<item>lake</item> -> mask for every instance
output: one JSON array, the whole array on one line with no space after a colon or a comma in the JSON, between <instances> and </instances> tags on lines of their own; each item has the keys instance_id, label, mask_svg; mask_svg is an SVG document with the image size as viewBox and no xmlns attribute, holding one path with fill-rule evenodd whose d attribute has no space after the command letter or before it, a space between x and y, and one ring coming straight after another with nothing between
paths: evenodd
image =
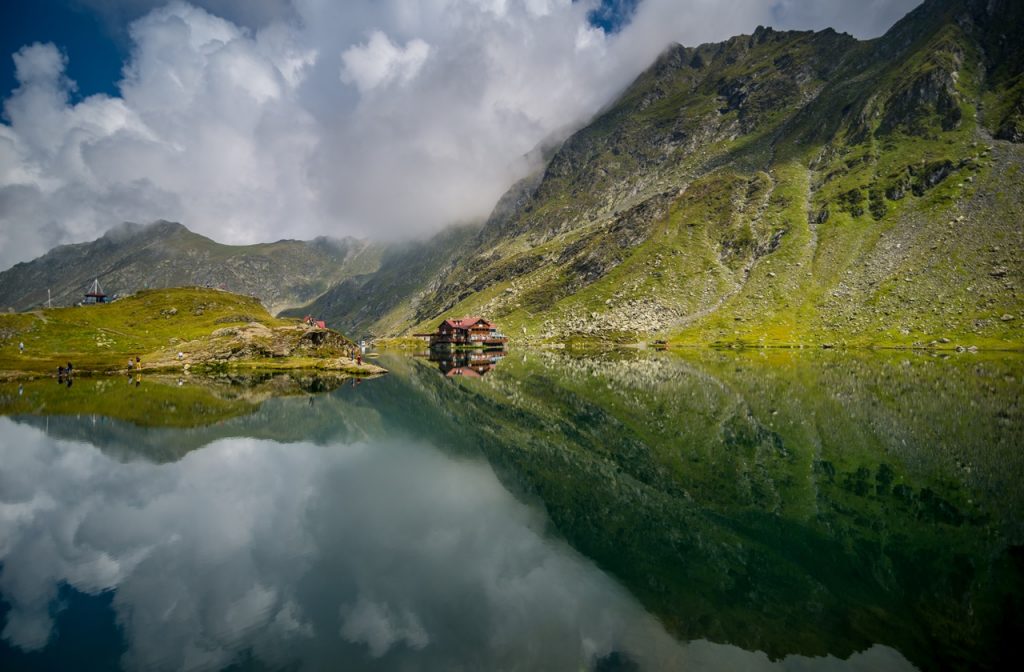
<instances>
[{"instance_id":1,"label":"lake","mask_svg":"<svg viewBox=\"0 0 1024 672\"><path fill-rule=\"evenodd\" d=\"M512 351L503 358L434 361L392 354L379 358L391 374L364 382L313 376L79 378L69 387L52 379L0 385L0 670L737 670L863 670L1000 669L1012 665L1024 628L1024 358L1014 355L780 350L586 353Z\"/></svg>"}]
</instances>

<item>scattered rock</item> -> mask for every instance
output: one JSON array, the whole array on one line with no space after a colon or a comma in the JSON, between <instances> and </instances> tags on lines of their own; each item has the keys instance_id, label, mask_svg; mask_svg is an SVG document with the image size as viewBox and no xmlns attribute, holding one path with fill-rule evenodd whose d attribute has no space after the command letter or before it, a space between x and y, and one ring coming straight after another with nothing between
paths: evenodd
<instances>
[{"instance_id":1,"label":"scattered rock","mask_svg":"<svg viewBox=\"0 0 1024 672\"><path fill-rule=\"evenodd\" d=\"M1000 319L1004 322L1009 322L1015 319L1014 315L1008 314L1003 314Z\"/></svg>"},{"instance_id":2,"label":"scattered rock","mask_svg":"<svg viewBox=\"0 0 1024 672\"><path fill-rule=\"evenodd\" d=\"M236 315L229 315L219 318L214 322L217 324L242 323L252 323L260 321L255 316L244 314L240 314Z\"/></svg>"}]
</instances>

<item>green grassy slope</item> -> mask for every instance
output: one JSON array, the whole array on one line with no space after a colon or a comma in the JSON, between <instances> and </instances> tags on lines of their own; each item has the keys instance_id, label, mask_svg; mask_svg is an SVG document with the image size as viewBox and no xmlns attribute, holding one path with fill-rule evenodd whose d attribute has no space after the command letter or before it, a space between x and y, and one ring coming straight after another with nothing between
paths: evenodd
<instances>
[{"instance_id":1,"label":"green grassy slope","mask_svg":"<svg viewBox=\"0 0 1024 672\"><path fill-rule=\"evenodd\" d=\"M141 357L148 369L172 366L178 368L184 364L208 366L262 362L263 366L303 368L322 365L324 358L339 358L353 345L336 331L303 329L296 321L273 318L257 299L218 290L198 288L177 288L165 290L148 290L109 304L39 310L30 313L0 314L0 371L55 374L57 366L70 361L79 372L125 370L129 358ZM25 343L25 352L19 352L19 343ZM176 353L183 352L184 358L179 361Z\"/></svg>"},{"instance_id":2,"label":"green grassy slope","mask_svg":"<svg viewBox=\"0 0 1024 672\"><path fill-rule=\"evenodd\" d=\"M428 329L442 316L480 313L500 321L505 331L521 341L604 339L619 341L665 339L678 344L857 345L1021 347L1024 321L1022 230L1024 149L1006 129L1015 124L1021 77L1021 13L1013 3L966 0L929 0L877 40L864 43L834 32L777 32L765 28L720 44L670 48L612 107L562 145L537 183L511 212L503 211L423 284L422 298L395 318L370 323L367 328L380 335Z\"/></svg>"}]
</instances>

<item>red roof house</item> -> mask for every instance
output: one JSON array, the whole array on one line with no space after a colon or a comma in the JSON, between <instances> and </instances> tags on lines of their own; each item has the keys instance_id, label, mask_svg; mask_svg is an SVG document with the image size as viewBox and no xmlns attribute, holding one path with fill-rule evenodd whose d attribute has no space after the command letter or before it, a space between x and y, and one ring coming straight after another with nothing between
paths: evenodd
<instances>
[{"instance_id":1,"label":"red roof house","mask_svg":"<svg viewBox=\"0 0 1024 672\"><path fill-rule=\"evenodd\" d=\"M484 347L503 347L508 340L498 329L497 325L490 321L478 316L471 316L458 319L447 318L443 321L431 338L431 347L446 347L461 346Z\"/></svg>"}]
</instances>

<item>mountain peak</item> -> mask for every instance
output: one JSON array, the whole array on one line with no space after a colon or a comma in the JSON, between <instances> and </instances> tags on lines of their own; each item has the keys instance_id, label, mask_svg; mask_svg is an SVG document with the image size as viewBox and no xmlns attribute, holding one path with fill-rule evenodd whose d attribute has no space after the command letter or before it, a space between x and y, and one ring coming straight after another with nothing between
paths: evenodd
<instances>
[{"instance_id":1,"label":"mountain peak","mask_svg":"<svg viewBox=\"0 0 1024 672\"><path fill-rule=\"evenodd\" d=\"M157 220L148 224L141 224L133 222L123 222L107 230L100 239L113 243L118 244L141 235L147 235L159 237L167 237L179 233L192 233L189 229L180 223L163 220Z\"/></svg>"}]
</instances>

